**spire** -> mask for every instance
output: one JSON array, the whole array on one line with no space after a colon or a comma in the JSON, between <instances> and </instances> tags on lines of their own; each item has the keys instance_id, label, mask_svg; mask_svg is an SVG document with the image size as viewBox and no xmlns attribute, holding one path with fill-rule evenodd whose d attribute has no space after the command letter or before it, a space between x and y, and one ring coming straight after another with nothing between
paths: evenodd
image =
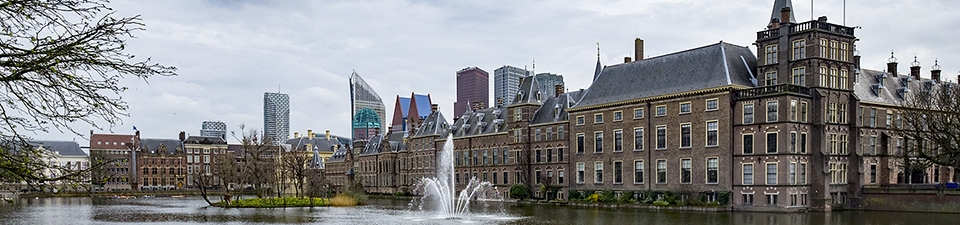
<instances>
[{"instance_id":1,"label":"spire","mask_svg":"<svg viewBox=\"0 0 960 225\"><path fill-rule=\"evenodd\" d=\"M595 81L598 77L602 70L602 65L600 59L600 51L599 42L597 42L597 51L598 49L597 56L597 61L595 69L595 73L593 77L593 81Z\"/></svg>"},{"instance_id":2,"label":"spire","mask_svg":"<svg viewBox=\"0 0 960 225\"><path fill-rule=\"evenodd\" d=\"M792 5L791 0L775 0L775 1L770 19L771 21L774 19L780 20L781 18L781 13L783 8L788 7L792 9L793 9ZM790 16L790 23L796 23L796 20L793 12L791 11L789 16ZM785 22L787 21L783 21L781 22Z\"/></svg>"}]
</instances>

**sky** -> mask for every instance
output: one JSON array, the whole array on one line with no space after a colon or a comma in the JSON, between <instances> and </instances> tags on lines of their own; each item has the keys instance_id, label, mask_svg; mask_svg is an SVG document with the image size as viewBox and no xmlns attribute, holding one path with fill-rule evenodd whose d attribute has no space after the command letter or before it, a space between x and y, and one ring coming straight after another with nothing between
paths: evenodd
<instances>
[{"instance_id":1,"label":"sky","mask_svg":"<svg viewBox=\"0 0 960 225\"><path fill-rule=\"evenodd\" d=\"M121 94L129 106L128 115L117 126L93 132L131 134L135 125L144 138L176 138L180 130L197 136L204 120L225 121L229 131L240 133L239 125L262 130L263 92L282 92L290 95L290 133L311 130L320 134L329 129L334 135L350 136L349 76L354 70L367 81L383 99L390 118L397 95L430 94L443 113L450 114L455 100L455 72L463 68L477 66L490 73L490 94L492 103L494 69L504 65L533 69L562 75L569 90L588 88L598 56L604 65L621 64L625 56L633 56L633 39L642 37L647 58L721 42L751 47L757 35L769 23L773 0L518 1L435 1L431 0L341 1L272 1L190 0L142 1L113 0L109 4L119 16L141 16L145 29L129 40L126 49L141 59L148 57L153 61L178 67L177 76L146 79L128 78L121 83L131 89ZM907 71L915 55L922 66L922 76L927 78L934 61L938 59L945 79L955 82L960 71L960 16L960 4L954 0L847 0L845 21L842 0L815 1L812 15L810 0L792 0L798 23L827 15L828 22L856 27L857 49L862 57L862 68L884 70L892 49L900 63L899 71ZM84 135L56 132L34 134L34 138L48 140L75 140L86 146L90 125L78 124L72 128ZM228 142L238 142L228 134Z\"/></svg>"}]
</instances>

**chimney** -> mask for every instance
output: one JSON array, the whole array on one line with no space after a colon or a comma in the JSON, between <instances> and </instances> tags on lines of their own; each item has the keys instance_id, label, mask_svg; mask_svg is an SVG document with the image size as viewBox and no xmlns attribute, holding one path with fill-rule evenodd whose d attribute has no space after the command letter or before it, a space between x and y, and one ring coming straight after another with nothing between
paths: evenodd
<instances>
[{"instance_id":1,"label":"chimney","mask_svg":"<svg viewBox=\"0 0 960 225\"><path fill-rule=\"evenodd\" d=\"M307 138L312 139L314 138L314 134L312 130L310 129L308 129L307 132Z\"/></svg>"},{"instance_id":2,"label":"chimney","mask_svg":"<svg viewBox=\"0 0 960 225\"><path fill-rule=\"evenodd\" d=\"M555 85L555 97L560 97L558 96L564 93L564 86L562 85Z\"/></svg>"},{"instance_id":3,"label":"chimney","mask_svg":"<svg viewBox=\"0 0 960 225\"><path fill-rule=\"evenodd\" d=\"M330 140L331 139L331 135L330 130L325 130L325 136L326 140Z\"/></svg>"},{"instance_id":4,"label":"chimney","mask_svg":"<svg viewBox=\"0 0 960 225\"><path fill-rule=\"evenodd\" d=\"M826 23L828 19L826 16L821 16L819 17L818 17L817 21L821 23Z\"/></svg>"},{"instance_id":5,"label":"chimney","mask_svg":"<svg viewBox=\"0 0 960 225\"><path fill-rule=\"evenodd\" d=\"M940 67L938 64L937 60L935 60L935 62L934 66L932 66L931 74L931 78L937 82L940 82L941 72Z\"/></svg>"},{"instance_id":6,"label":"chimney","mask_svg":"<svg viewBox=\"0 0 960 225\"><path fill-rule=\"evenodd\" d=\"M294 138L299 138L299 133L297 132L294 133Z\"/></svg>"},{"instance_id":7,"label":"chimney","mask_svg":"<svg viewBox=\"0 0 960 225\"><path fill-rule=\"evenodd\" d=\"M624 58L624 63L628 63L631 62L631 57L627 56L625 57Z\"/></svg>"},{"instance_id":8,"label":"chimney","mask_svg":"<svg viewBox=\"0 0 960 225\"><path fill-rule=\"evenodd\" d=\"M790 23L791 8L789 7L785 7L781 9L781 12L780 23L784 23L785 24Z\"/></svg>"},{"instance_id":9,"label":"chimney","mask_svg":"<svg viewBox=\"0 0 960 225\"><path fill-rule=\"evenodd\" d=\"M186 137L186 135L184 131L181 131L179 134L179 139L181 142L185 141Z\"/></svg>"},{"instance_id":10,"label":"chimney","mask_svg":"<svg viewBox=\"0 0 960 225\"><path fill-rule=\"evenodd\" d=\"M854 54L853 59L855 66L855 68L859 69L861 68L860 66L861 56L859 55L855 55Z\"/></svg>"},{"instance_id":11,"label":"chimney","mask_svg":"<svg viewBox=\"0 0 960 225\"><path fill-rule=\"evenodd\" d=\"M433 113L438 111L438 104L431 104L431 112Z\"/></svg>"},{"instance_id":12,"label":"chimney","mask_svg":"<svg viewBox=\"0 0 960 225\"><path fill-rule=\"evenodd\" d=\"M635 52L634 59L637 61L643 60L644 48L643 43L643 39L637 38L635 40Z\"/></svg>"},{"instance_id":13,"label":"chimney","mask_svg":"<svg viewBox=\"0 0 960 225\"><path fill-rule=\"evenodd\" d=\"M920 79L920 68L921 70L920 63L916 60L916 56L915 58L915 61L911 63L910 71L910 75L914 77L915 79L919 81Z\"/></svg>"},{"instance_id":14,"label":"chimney","mask_svg":"<svg viewBox=\"0 0 960 225\"><path fill-rule=\"evenodd\" d=\"M780 19L776 18L772 18L770 24L766 27L769 29L778 29L780 26Z\"/></svg>"},{"instance_id":15,"label":"chimney","mask_svg":"<svg viewBox=\"0 0 960 225\"><path fill-rule=\"evenodd\" d=\"M897 77L898 77L897 67L898 65L896 56L895 58L893 52L891 52L891 56L888 60L887 67L887 73L890 73L892 76Z\"/></svg>"},{"instance_id":16,"label":"chimney","mask_svg":"<svg viewBox=\"0 0 960 225\"><path fill-rule=\"evenodd\" d=\"M496 104L497 108L498 108L502 107L504 103L504 99L501 97L496 99Z\"/></svg>"}]
</instances>

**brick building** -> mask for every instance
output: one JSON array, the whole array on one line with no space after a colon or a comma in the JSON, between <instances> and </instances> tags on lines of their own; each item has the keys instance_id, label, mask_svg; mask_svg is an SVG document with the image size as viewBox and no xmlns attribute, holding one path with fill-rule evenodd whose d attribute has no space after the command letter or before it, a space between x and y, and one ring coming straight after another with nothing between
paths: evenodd
<instances>
[{"instance_id":1,"label":"brick building","mask_svg":"<svg viewBox=\"0 0 960 225\"><path fill-rule=\"evenodd\" d=\"M107 162L101 169L94 170L92 175L94 188L97 190L126 190L137 189L130 186L132 179L136 178L136 167L131 157L134 149L139 140L139 131L133 135L121 134L96 134L91 130L89 147L91 162Z\"/></svg>"}]
</instances>

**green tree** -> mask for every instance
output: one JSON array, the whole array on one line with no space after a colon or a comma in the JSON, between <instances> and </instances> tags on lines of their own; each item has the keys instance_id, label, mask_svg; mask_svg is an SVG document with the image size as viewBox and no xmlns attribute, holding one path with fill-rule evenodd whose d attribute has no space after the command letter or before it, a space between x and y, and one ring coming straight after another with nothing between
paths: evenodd
<instances>
[{"instance_id":1,"label":"green tree","mask_svg":"<svg viewBox=\"0 0 960 225\"><path fill-rule=\"evenodd\" d=\"M514 184L510 189L510 197L516 199L521 200L526 199L530 197L530 192L529 188L525 185L521 184Z\"/></svg>"},{"instance_id":2,"label":"green tree","mask_svg":"<svg viewBox=\"0 0 960 225\"><path fill-rule=\"evenodd\" d=\"M115 17L115 11L107 6L107 1L97 0L1 0L0 6L0 85L3 93L0 97L0 138L5 142L0 148L0 179L7 181L45 182L50 181L79 181L89 178L89 170L59 173L55 176L44 175L42 171L68 171L43 161L44 153L30 147L26 133L69 132L80 135L72 126L78 124L87 124L97 129L111 128L120 123L128 106L119 95L128 89L119 83L125 77L134 77L146 80L153 76L174 76L176 68L155 63L148 59L136 58L125 50L125 42L134 37L134 33L145 28L139 16L127 17ZM91 169L113 162L94 161Z\"/></svg>"}]
</instances>

